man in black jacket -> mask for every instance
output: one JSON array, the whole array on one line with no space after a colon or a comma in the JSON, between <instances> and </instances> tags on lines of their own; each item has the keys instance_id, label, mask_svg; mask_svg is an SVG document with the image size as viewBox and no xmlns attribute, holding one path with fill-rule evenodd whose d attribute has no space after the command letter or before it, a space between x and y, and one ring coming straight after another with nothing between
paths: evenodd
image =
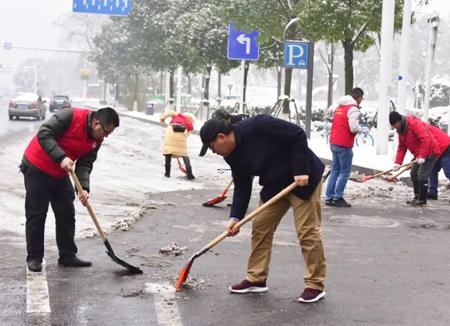
<instances>
[{"instance_id":1,"label":"man in black jacket","mask_svg":"<svg viewBox=\"0 0 450 326\"><path fill-rule=\"evenodd\" d=\"M229 221L226 228L230 236L236 235L240 230L234 226L243 218L247 210L252 190L252 176L259 176L259 182L263 187L260 194L262 204L294 181L299 185L289 194L255 217L252 227L252 249L249 259L246 278L240 283L230 287L231 293L268 292L266 284L268 273L274 232L285 214L291 206L294 212L295 226L307 269L304 274L305 289L298 298L299 302L308 303L315 302L325 297L324 285L326 270L324 252L320 231L321 215L320 197L321 193L321 179L325 166L316 155L309 149L305 132L299 127L283 120L274 118L268 115L259 115L234 124L230 124L218 119L208 120L201 129L200 134L203 145L199 156L204 156L209 147L212 152L222 156L231 168L235 186Z\"/></svg>"},{"instance_id":2,"label":"man in black jacket","mask_svg":"<svg viewBox=\"0 0 450 326\"><path fill-rule=\"evenodd\" d=\"M55 216L56 226L56 238L59 254L58 264L70 267L88 267L92 263L80 259L76 256L77 250L74 240L75 227L74 190L67 172L74 169L84 191L77 194L82 204L86 205L89 195L89 177L99 149L104 138L111 134L119 124L119 118L116 112L111 108L104 108L97 111L73 108L64 110L57 113L41 126L36 136L33 137L26 149L22 161L21 170L24 175L24 180L26 192L25 203L26 223L27 261L29 271L39 272L43 269L41 265L44 254L44 237L45 221L50 202Z\"/></svg>"}]
</instances>

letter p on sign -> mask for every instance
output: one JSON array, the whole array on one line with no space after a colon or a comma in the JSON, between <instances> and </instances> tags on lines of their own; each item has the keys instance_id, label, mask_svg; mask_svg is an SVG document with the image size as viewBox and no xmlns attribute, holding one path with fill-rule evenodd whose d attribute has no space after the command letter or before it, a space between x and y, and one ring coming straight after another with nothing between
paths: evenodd
<instances>
[{"instance_id":1,"label":"letter p on sign","mask_svg":"<svg viewBox=\"0 0 450 326\"><path fill-rule=\"evenodd\" d=\"M308 42L292 41L284 41L284 67L289 68L308 69L308 60L309 44Z\"/></svg>"}]
</instances>

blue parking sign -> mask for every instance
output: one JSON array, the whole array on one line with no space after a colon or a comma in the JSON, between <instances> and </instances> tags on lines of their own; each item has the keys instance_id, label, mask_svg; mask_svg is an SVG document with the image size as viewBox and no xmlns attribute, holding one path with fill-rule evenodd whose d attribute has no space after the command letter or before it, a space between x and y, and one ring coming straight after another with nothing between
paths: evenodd
<instances>
[{"instance_id":1,"label":"blue parking sign","mask_svg":"<svg viewBox=\"0 0 450 326\"><path fill-rule=\"evenodd\" d=\"M308 69L308 62L309 42L295 41L284 41L284 67L291 68Z\"/></svg>"},{"instance_id":2,"label":"blue parking sign","mask_svg":"<svg viewBox=\"0 0 450 326\"><path fill-rule=\"evenodd\" d=\"M257 30L253 30L252 32L248 33L241 31L237 30L233 24L229 24L228 46L227 51L227 58L230 60L240 60L257 61L259 58L259 49L258 38L260 34Z\"/></svg>"},{"instance_id":3,"label":"blue parking sign","mask_svg":"<svg viewBox=\"0 0 450 326\"><path fill-rule=\"evenodd\" d=\"M132 0L73 0L73 12L86 13L105 14L117 16L128 16L132 9Z\"/></svg>"}]
</instances>

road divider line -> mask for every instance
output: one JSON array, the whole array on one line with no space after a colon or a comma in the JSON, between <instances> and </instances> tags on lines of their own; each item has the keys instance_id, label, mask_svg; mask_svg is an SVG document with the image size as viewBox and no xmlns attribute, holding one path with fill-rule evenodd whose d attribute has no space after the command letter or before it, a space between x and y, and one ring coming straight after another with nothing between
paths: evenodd
<instances>
[{"instance_id":1,"label":"road divider line","mask_svg":"<svg viewBox=\"0 0 450 326\"><path fill-rule=\"evenodd\" d=\"M32 272L27 269L27 300L26 298L27 307L26 314L50 314L51 311L49 301L49 295L45 261L43 261L42 266L42 272Z\"/></svg>"},{"instance_id":2,"label":"road divider line","mask_svg":"<svg viewBox=\"0 0 450 326\"><path fill-rule=\"evenodd\" d=\"M155 308L158 325L163 326L181 326L183 325L177 304L176 300L175 289L172 285L160 283L145 283L145 291L153 295L154 299Z\"/></svg>"}]
</instances>

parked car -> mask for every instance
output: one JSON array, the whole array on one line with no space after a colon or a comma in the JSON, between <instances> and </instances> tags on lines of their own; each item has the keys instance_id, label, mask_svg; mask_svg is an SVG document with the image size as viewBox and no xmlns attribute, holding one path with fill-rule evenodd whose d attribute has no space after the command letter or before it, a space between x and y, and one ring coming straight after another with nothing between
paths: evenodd
<instances>
[{"instance_id":1,"label":"parked car","mask_svg":"<svg viewBox=\"0 0 450 326\"><path fill-rule=\"evenodd\" d=\"M15 97L10 101L8 109L9 119L12 120L15 118L24 117L34 117L38 119L45 119L46 115L46 107L43 101L39 95L32 93L21 93Z\"/></svg>"},{"instance_id":2,"label":"parked car","mask_svg":"<svg viewBox=\"0 0 450 326\"><path fill-rule=\"evenodd\" d=\"M52 112L60 110L66 108L71 108L71 101L67 95L56 95L52 97L54 98L50 101L49 109L51 113Z\"/></svg>"}]
</instances>

